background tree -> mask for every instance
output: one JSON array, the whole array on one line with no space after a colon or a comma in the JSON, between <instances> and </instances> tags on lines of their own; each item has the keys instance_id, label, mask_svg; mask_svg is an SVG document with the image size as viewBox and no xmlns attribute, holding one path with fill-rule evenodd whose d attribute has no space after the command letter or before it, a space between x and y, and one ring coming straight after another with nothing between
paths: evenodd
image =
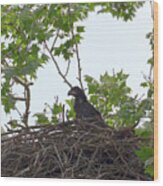
<instances>
[{"instance_id":1,"label":"background tree","mask_svg":"<svg viewBox=\"0 0 163 186\"><path fill-rule=\"evenodd\" d=\"M134 16L137 9L143 5L142 1L141 3L93 3L71 4L34 5L6 5L2 6L2 103L4 106L6 113L10 113L11 110L16 110L20 116L21 120L19 121L19 125L24 124L27 128L30 111L30 103L31 99L30 92L30 88L37 76L37 70L51 60L54 64L59 74L66 84L70 87L72 86L67 77L72 57L76 55L76 59L78 68L77 76L81 88L83 88L82 79L82 72L80 59L78 45L82 40L81 33L85 31L83 26L77 26L76 23L87 18L90 12L95 11L98 13L110 13L115 17L123 19L124 21L131 20ZM67 64L67 68L66 73L62 71L57 60L57 57L63 57ZM14 86L17 86L20 85L24 91L24 94L20 96L15 95ZM25 103L25 110L23 113L19 110L17 102L21 102L20 101ZM13 120L9 122L14 126L18 125L18 121ZM99 7L98 12L96 7ZM45 53L43 49L47 50ZM51 41L52 45L50 46Z\"/></svg>"}]
</instances>

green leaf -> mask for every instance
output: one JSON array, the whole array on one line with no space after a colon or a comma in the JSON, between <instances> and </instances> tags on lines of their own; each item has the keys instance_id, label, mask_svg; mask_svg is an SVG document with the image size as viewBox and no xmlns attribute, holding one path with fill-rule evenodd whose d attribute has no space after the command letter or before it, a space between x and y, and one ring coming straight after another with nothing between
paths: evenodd
<instances>
[{"instance_id":1,"label":"green leaf","mask_svg":"<svg viewBox=\"0 0 163 186\"><path fill-rule=\"evenodd\" d=\"M84 28L86 27L82 26L77 26L77 32L79 32L80 33L85 31Z\"/></svg>"},{"instance_id":2,"label":"green leaf","mask_svg":"<svg viewBox=\"0 0 163 186\"><path fill-rule=\"evenodd\" d=\"M154 164L152 164L148 166L145 168L145 173L151 175L149 176L154 177Z\"/></svg>"},{"instance_id":3,"label":"green leaf","mask_svg":"<svg viewBox=\"0 0 163 186\"><path fill-rule=\"evenodd\" d=\"M11 120L7 123L14 129L17 128L18 124L18 121L15 119Z\"/></svg>"},{"instance_id":4,"label":"green leaf","mask_svg":"<svg viewBox=\"0 0 163 186\"><path fill-rule=\"evenodd\" d=\"M96 93L98 86L97 88L97 84L88 84L88 90L89 88L88 92L89 90L89 94L93 94Z\"/></svg>"},{"instance_id":5,"label":"green leaf","mask_svg":"<svg viewBox=\"0 0 163 186\"><path fill-rule=\"evenodd\" d=\"M63 109L63 108L62 104L56 105L58 104L54 104L53 107L52 111L54 115L56 115L60 113L62 113Z\"/></svg>"},{"instance_id":6,"label":"green leaf","mask_svg":"<svg viewBox=\"0 0 163 186\"><path fill-rule=\"evenodd\" d=\"M137 136L142 136L140 137L148 138L152 135L152 131L147 128L140 128L140 127L136 129L135 132Z\"/></svg>"},{"instance_id":7,"label":"green leaf","mask_svg":"<svg viewBox=\"0 0 163 186\"><path fill-rule=\"evenodd\" d=\"M148 86L147 82L143 82L142 84L141 82L141 86L145 88L146 87Z\"/></svg>"},{"instance_id":8,"label":"green leaf","mask_svg":"<svg viewBox=\"0 0 163 186\"><path fill-rule=\"evenodd\" d=\"M7 96L2 96L2 103L4 106L4 108L6 113L11 113L9 112L15 108L16 101L12 98L13 97L9 94L5 95Z\"/></svg>"},{"instance_id":9,"label":"green leaf","mask_svg":"<svg viewBox=\"0 0 163 186\"><path fill-rule=\"evenodd\" d=\"M90 98L91 104L92 102L95 106L97 104L98 100L98 96L96 95L92 95Z\"/></svg>"},{"instance_id":10,"label":"green leaf","mask_svg":"<svg viewBox=\"0 0 163 186\"><path fill-rule=\"evenodd\" d=\"M154 153L154 149L151 147L142 147L141 149L136 151L136 155L143 161L145 161L151 157L153 157Z\"/></svg>"},{"instance_id":11,"label":"green leaf","mask_svg":"<svg viewBox=\"0 0 163 186\"><path fill-rule=\"evenodd\" d=\"M67 113L68 119L74 119L76 115L74 109L74 102L71 98L71 100L66 100L66 102L68 105L70 109L69 109Z\"/></svg>"},{"instance_id":12,"label":"green leaf","mask_svg":"<svg viewBox=\"0 0 163 186\"><path fill-rule=\"evenodd\" d=\"M49 124L49 120L47 116L43 113L37 113L33 115L33 116L37 118L36 122L38 123L36 124Z\"/></svg>"}]
</instances>

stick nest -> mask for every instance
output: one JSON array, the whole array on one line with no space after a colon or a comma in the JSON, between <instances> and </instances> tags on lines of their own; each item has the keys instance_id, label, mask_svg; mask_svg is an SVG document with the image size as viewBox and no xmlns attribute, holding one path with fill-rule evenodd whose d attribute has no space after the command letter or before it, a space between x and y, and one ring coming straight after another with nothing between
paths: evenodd
<instances>
[{"instance_id":1,"label":"stick nest","mask_svg":"<svg viewBox=\"0 0 163 186\"><path fill-rule=\"evenodd\" d=\"M135 136L132 130L128 129L116 130L90 123L82 123L71 122L67 123L59 124L56 126L51 125L36 127L32 127L27 130L13 131L2 135L2 141L1 148L2 152L1 159L2 159L1 166L1 175L4 177L29 177L52 178L90 179L101 179L124 180L152 180L149 176L144 174L143 164L135 154L135 150L139 148L139 138Z\"/></svg>"}]
</instances>

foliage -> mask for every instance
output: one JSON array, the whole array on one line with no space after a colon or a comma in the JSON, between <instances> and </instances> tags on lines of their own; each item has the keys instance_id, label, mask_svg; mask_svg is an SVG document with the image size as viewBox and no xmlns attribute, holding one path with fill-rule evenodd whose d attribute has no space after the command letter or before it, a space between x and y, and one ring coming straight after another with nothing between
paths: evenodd
<instances>
[{"instance_id":1,"label":"foliage","mask_svg":"<svg viewBox=\"0 0 163 186\"><path fill-rule=\"evenodd\" d=\"M146 113L145 117L147 118L145 122L144 123L143 127L142 127L137 130L137 134L142 137L147 137L150 139L144 144L142 144L140 151L137 151L138 156L144 161L145 165L145 173L146 173L153 177L154 175L154 158L153 160L154 152L154 78L153 74L154 62L154 33L153 31L149 33L148 33L146 37L149 41L150 47L151 45L152 56L148 61L149 67L150 65L149 75L144 75L144 77L145 81L141 83L141 86L147 89L147 93L146 98L147 99L143 100L142 104L144 104L144 101L148 100L149 102L148 107L147 105L145 114Z\"/></svg>"},{"instance_id":2,"label":"foliage","mask_svg":"<svg viewBox=\"0 0 163 186\"><path fill-rule=\"evenodd\" d=\"M104 119L108 125L114 127L114 128L131 127L135 128L135 132L137 136L139 136L144 139L141 143L141 148L135 152L144 163L145 173L149 174L152 178L154 175L154 158L153 160L154 152L153 140L154 112L154 86L151 74L145 82L141 83L141 87L147 88L147 93L146 97L140 98L139 99L138 95L134 96L131 95L131 88L127 86L127 81L128 75L123 73L123 71L121 71L110 75L106 72L105 74L100 76L100 80L98 81L93 78L94 77L89 76L85 76L85 80L87 83L89 99L92 103L103 115ZM154 66L151 64L152 68ZM153 60L153 58L150 59Z\"/></svg>"},{"instance_id":3,"label":"foliage","mask_svg":"<svg viewBox=\"0 0 163 186\"><path fill-rule=\"evenodd\" d=\"M36 124L51 124L55 125L59 123L64 122L66 119L67 121L75 119L75 114L73 106L74 105L74 101L72 99L68 99L65 101L68 106L69 107L65 108L65 104L62 104L62 103L58 101L58 97L55 102L54 102L51 107L50 105L46 103L45 105L45 109L44 107L43 112L34 114L33 116L36 120Z\"/></svg>"},{"instance_id":4,"label":"foliage","mask_svg":"<svg viewBox=\"0 0 163 186\"><path fill-rule=\"evenodd\" d=\"M87 83L88 89L88 93L90 96L90 100L100 111L102 113L105 120L108 124L115 127L119 127L131 125L135 124L141 117L143 115L143 111L140 107L138 102L136 99L137 95L134 99L130 96L131 90L126 84L127 79L128 75L123 73L123 71L120 71L112 76L107 73L107 72L103 75L100 76L100 80L99 82L92 77L88 76L89 75L85 76L85 80Z\"/></svg>"},{"instance_id":5,"label":"foliage","mask_svg":"<svg viewBox=\"0 0 163 186\"><path fill-rule=\"evenodd\" d=\"M112 3L102 3L103 7L100 11L99 9L99 13L111 13L113 17L116 17L117 19L121 18L125 21L132 20L135 16L136 10L142 6L143 6L144 2L122 2L116 3L118 2L114 2Z\"/></svg>"},{"instance_id":6,"label":"foliage","mask_svg":"<svg viewBox=\"0 0 163 186\"><path fill-rule=\"evenodd\" d=\"M85 30L83 25L76 25L77 22L87 18L90 12L95 11L97 12L96 7L98 7L98 13L102 13L107 12L118 18L121 18L127 21L132 19L137 9L143 5L143 3L82 3L77 4L62 4L40 5L2 5L2 39L1 43L2 51L2 103L6 113L10 113L10 111L17 108L17 102L21 99L15 99L13 90L16 85L22 85L13 78L18 76L21 81L25 81L27 85L31 80L34 81L37 77L37 72L39 68L44 66L48 61L49 57L43 50L45 43L54 40L54 42L50 50L53 56L63 57L65 61L69 61L75 53L74 47L81 42L82 34ZM60 40L60 44L56 45L56 40ZM27 117L29 114L29 108L26 112ZM25 100L30 99L30 97L24 97ZM59 75L64 75L59 71ZM119 13L120 9L122 13Z\"/></svg>"}]
</instances>

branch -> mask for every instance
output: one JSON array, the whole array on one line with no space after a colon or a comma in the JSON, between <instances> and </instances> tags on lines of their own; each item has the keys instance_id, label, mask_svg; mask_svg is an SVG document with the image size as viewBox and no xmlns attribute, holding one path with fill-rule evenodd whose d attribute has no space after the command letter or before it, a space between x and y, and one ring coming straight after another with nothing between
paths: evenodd
<instances>
[{"instance_id":1,"label":"branch","mask_svg":"<svg viewBox=\"0 0 163 186\"><path fill-rule=\"evenodd\" d=\"M25 112L23 116L23 120L26 127L28 128L28 123L29 115L30 111L29 113L30 105L31 96L30 92L29 85L25 87L24 88L24 92L26 100L25 104L26 108L25 106Z\"/></svg>"},{"instance_id":2,"label":"branch","mask_svg":"<svg viewBox=\"0 0 163 186\"><path fill-rule=\"evenodd\" d=\"M25 82L16 76L11 77L15 80L15 82L20 84L24 87L29 87L27 86L33 85L33 82Z\"/></svg>"},{"instance_id":3,"label":"branch","mask_svg":"<svg viewBox=\"0 0 163 186\"><path fill-rule=\"evenodd\" d=\"M65 123L65 105L63 103L62 110L62 122Z\"/></svg>"},{"instance_id":4,"label":"branch","mask_svg":"<svg viewBox=\"0 0 163 186\"><path fill-rule=\"evenodd\" d=\"M67 85L71 88L72 88L72 86L70 82L69 82L65 76L61 71L59 66L53 55L46 42L45 40L44 43L45 47L50 55L55 66L59 74Z\"/></svg>"},{"instance_id":5,"label":"branch","mask_svg":"<svg viewBox=\"0 0 163 186\"><path fill-rule=\"evenodd\" d=\"M148 78L150 82L152 82L152 78L153 70L153 66L151 65L150 67L149 74Z\"/></svg>"},{"instance_id":6,"label":"branch","mask_svg":"<svg viewBox=\"0 0 163 186\"><path fill-rule=\"evenodd\" d=\"M23 117L23 121L26 127L28 128L28 123L29 115L30 111L29 113L30 107L30 103L31 97L30 90L29 86L34 84L31 82L25 82L23 81L19 78L15 76L13 78L17 83L21 84L24 88L24 93L25 107L25 111Z\"/></svg>"},{"instance_id":7,"label":"branch","mask_svg":"<svg viewBox=\"0 0 163 186\"><path fill-rule=\"evenodd\" d=\"M32 82L24 81L18 77L17 76L13 76L12 79L17 83L23 86L24 88L24 98L20 97L14 97L12 98L18 101L25 101L25 111L23 115L23 119L22 120L26 128L30 127L28 125L28 123L30 106L31 95L30 94L30 90L29 86L33 85L33 83ZM3 61L3 64L7 66L7 67L11 67L5 62L7 61ZM18 113L18 110L17 111ZM20 113L19 114L20 116Z\"/></svg>"},{"instance_id":8,"label":"branch","mask_svg":"<svg viewBox=\"0 0 163 186\"><path fill-rule=\"evenodd\" d=\"M70 65L71 61L69 59L68 63L65 74L64 73L65 78L68 74L70 67Z\"/></svg>"},{"instance_id":9,"label":"branch","mask_svg":"<svg viewBox=\"0 0 163 186\"><path fill-rule=\"evenodd\" d=\"M71 22L71 10L70 12L71 8L71 4L69 2L68 6L69 4L68 9L68 14L70 18L71 32L73 40L74 38L75 40L75 51L77 60L78 68L78 78L77 78L79 82L80 86L84 92L84 87L82 81L82 72L81 74L82 69L81 66L79 53L78 44L76 41L73 28L74 24L73 26L73 22Z\"/></svg>"},{"instance_id":10,"label":"branch","mask_svg":"<svg viewBox=\"0 0 163 186\"><path fill-rule=\"evenodd\" d=\"M22 115L18 108L17 109L16 104L14 108L16 110L20 117L21 119L22 117Z\"/></svg>"},{"instance_id":11,"label":"branch","mask_svg":"<svg viewBox=\"0 0 163 186\"><path fill-rule=\"evenodd\" d=\"M24 87L24 98L17 98L17 100L21 101L25 101L25 111L23 117L23 121L25 125L25 127L29 128L28 127L28 123L29 115L30 111L29 113L30 107L30 101L31 99L30 90L29 86L34 84L31 82L25 82L23 81L19 78L15 76L13 78L15 81L16 82L20 84Z\"/></svg>"},{"instance_id":12,"label":"branch","mask_svg":"<svg viewBox=\"0 0 163 186\"><path fill-rule=\"evenodd\" d=\"M26 101L26 99L22 97L16 97L12 96L12 100L13 99L17 101Z\"/></svg>"},{"instance_id":13,"label":"branch","mask_svg":"<svg viewBox=\"0 0 163 186\"><path fill-rule=\"evenodd\" d=\"M139 124L140 123L140 119L130 128L132 129L136 128Z\"/></svg>"},{"instance_id":14,"label":"branch","mask_svg":"<svg viewBox=\"0 0 163 186\"><path fill-rule=\"evenodd\" d=\"M78 67L78 78L77 78L83 91L84 91L84 87L82 81L82 77L81 70L82 72L81 66L79 54L79 51L77 42L75 40L75 49L77 61ZM72 37L75 38L74 35L73 26L72 29Z\"/></svg>"},{"instance_id":15,"label":"branch","mask_svg":"<svg viewBox=\"0 0 163 186\"><path fill-rule=\"evenodd\" d=\"M54 39L53 43L51 47L50 51L51 53L55 45L59 35L59 28L56 32L56 35Z\"/></svg>"}]
</instances>

